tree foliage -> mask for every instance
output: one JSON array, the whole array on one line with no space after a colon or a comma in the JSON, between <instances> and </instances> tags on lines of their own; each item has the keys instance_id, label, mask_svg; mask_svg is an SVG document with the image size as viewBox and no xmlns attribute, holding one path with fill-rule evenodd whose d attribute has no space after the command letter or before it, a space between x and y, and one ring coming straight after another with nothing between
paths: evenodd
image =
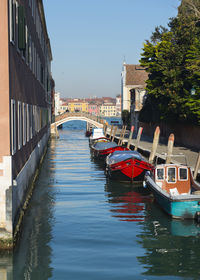
<instances>
[{"instance_id":1,"label":"tree foliage","mask_svg":"<svg viewBox=\"0 0 200 280\"><path fill-rule=\"evenodd\" d=\"M122 117L123 125L125 125L129 127L130 127L130 121L131 123L130 116L130 112L127 110L123 110L122 113Z\"/></svg>"},{"instance_id":2,"label":"tree foliage","mask_svg":"<svg viewBox=\"0 0 200 280\"><path fill-rule=\"evenodd\" d=\"M140 120L147 122L156 122L162 120L168 122L179 121L200 124L200 37L200 31L198 13L200 6L200 0L183 0L179 8L178 17L170 19L169 25L169 30L160 26L156 27L155 31L152 35L150 41L146 41L144 45L142 56L140 61L141 65L145 67L149 75L146 88L147 92L147 98L143 108L140 114ZM192 88L195 88L195 94L190 93Z\"/></svg>"}]
</instances>

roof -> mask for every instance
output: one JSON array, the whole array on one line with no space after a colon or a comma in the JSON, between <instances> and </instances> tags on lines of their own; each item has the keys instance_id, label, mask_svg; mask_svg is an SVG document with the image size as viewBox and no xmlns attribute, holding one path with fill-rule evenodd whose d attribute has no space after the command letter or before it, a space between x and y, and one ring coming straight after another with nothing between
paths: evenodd
<instances>
[{"instance_id":1,"label":"roof","mask_svg":"<svg viewBox=\"0 0 200 280\"><path fill-rule=\"evenodd\" d=\"M126 78L125 85L131 85L131 86L135 85L145 87L146 85L145 81L148 79L148 74L145 69L145 68L139 65L131 64L125 64L126 70Z\"/></svg>"}]
</instances>

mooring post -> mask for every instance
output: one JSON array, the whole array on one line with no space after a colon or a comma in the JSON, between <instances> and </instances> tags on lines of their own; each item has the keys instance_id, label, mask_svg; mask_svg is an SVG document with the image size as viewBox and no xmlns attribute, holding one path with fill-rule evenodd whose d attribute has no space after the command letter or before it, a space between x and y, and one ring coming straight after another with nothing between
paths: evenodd
<instances>
[{"instance_id":1,"label":"mooring post","mask_svg":"<svg viewBox=\"0 0 200 280\"><path fill-rule=\"evenodd\" d=\"M134 151L137 151L139 144L141 136L143 129L143 127L140 127L138 131L137 137L136 144L134 148Z\"/></svg>"},{"instance_id":2,"label":"mooring post","mask_svg":"<svg viewBox=\"0 0 200 280\"><path fill-rule=\"evenodd\" d=\"M109 139L111 139L113 131L113 126L115 125L112 125L111 127L110 136L109 134Z\"/></svg>"},{"instance_id":3,"label":"mooring post","mask_svg":"<svg viewBox=\"0 0 200 280\"><path fill-rule=\"evenodd\" d=\"M118 140L118 146L120 144L123 131L124 127L124 125L123 125L121 130L119 139Z\"/></svg>"},{"instance_id":4,"label":"mooring post","mask_svg":"<svg viewBox=\"0 0 200 280\"><path fill-rule=\"evenodd\" d=\"M109 135L108 134L109 124L107 122L106 125L105 136Z\"/></svg>"},{"instance_id":5,"label":"mooring post","mask_svg":"<svg viewBox=\"0 0 200 280\"><path fill-rule=\"evenodd\" d=\"M199 152L196 163L194 171L194 177L193 175L194 179L196 179L198 172L200 164L200 152Z\"/></svg>"},{"instance_id":6,"label":"mooring post","mask_svg":"<svg viewBox=\"0 0 200 280\"><path fill-rule=\"evenodd\" d=\"M117 130L117 126L115 126L113 132L112 141L113 143Z\"/></svg>"},{"instance_id":7,"label":"mooring post","mask_svg":"<svg viewBox=\"0 0 200 280\"><path fill-rule=\"evenodd\" d=\"M157 126L154 133L153 143L151 152L149 158L149 163L153 163L155 156L157 148L159 141L160 134L160 130L159 126Z\"/></svg>"},{"instance_id":8,"label":"mooring post","mask_svg":"<svg viewBox=\"0 0 200 280\"><path fill-rule=\"evenodd\" d=\"M127 145L128 150L129 149L131 142L134 130L134 126L131 126L131 130L129 136L128 144Z\"/></svg>"},{"instance_id":9,"label":"mooring post","mask_svg":"<svg viewBox=\"0 0 200 280\"><path fill-rule=\"evenodd\" d=\"M119 146L123 145L124 135L125 137L126 127L128 126L124 126L124 128L120 142L118 145L121 145Z\"/></svg>"},{"instance_id":10,"label":"mooring post","mask_svg":"<svg viewBox=\"0 0 200 280\"><path fill-rule=\"evenodd\" d=\"M105 136L106 134L106 132L107 126L105 121L103 124L103 130Z\"/></svg>"},{"instance_id":11,"label":"mooring post","mask_svg":"<svg viewBox=\"0 0 200 280\"><path fill-rule=\"evenodd\" d=\"M171 157L173 152L174 140L174 134L170 134L169 138L168 139L167 155L166 158L166 164L169 164L171 161Z\"/></svg>"}]
</instances>

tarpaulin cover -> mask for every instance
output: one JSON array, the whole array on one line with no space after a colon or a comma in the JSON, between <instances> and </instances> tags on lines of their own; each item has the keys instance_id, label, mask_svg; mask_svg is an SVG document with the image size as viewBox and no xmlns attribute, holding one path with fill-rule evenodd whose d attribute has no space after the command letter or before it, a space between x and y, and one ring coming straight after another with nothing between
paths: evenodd
<instances>
[{"instance_id":1,"label":"tarpaulin cover","mask_svg":"<svg viewBox=\"0 0 200 280\"><path fill-rule=\"evenodd\" d=\"M140 154L136 151L115 151L115 152L108 156L107 161L108 164L114 164L118 162L124 161L128 159L133 158L140 160L144 160Z\"/></svg>"},{"instance_id":2,"label":"tarpaulin cover","mask_svg":"<svg viewBox=\"0 0 200 280\"><path fill-rule=\"evenodd\" d=\"M95 149L98 150L105 150L111 148L119 146L114 142L97 142L94 146Z\"/></svg>"}]
</instances>

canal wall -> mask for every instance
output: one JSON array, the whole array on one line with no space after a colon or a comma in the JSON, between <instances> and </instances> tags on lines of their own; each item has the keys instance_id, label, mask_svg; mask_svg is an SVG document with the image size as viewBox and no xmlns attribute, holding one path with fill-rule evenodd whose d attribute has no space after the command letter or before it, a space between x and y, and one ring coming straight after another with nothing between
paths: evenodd
<instances>
[{"instance_id":1,"label":"canal wall","mask_svg":"<svg viewBox=\"0 0 200 280\"><path fill-rule=\"evenodd\" d=\"M7 188L1 188L0 193L1 201L1 205L0 212L1 216L5 215L5 222L4 227L1 228L0 233L0 249L9 249L13 248L16 238L19 232L23 216L26 209L32 193L34 185L33 183L37 176L38 172L39 164L45 152L50 134L50 129L48 129L41 139L37 144L35 148L30 155L27 161L16 178L12 181L11 185Z\"/></svg>"}]
</instances>

